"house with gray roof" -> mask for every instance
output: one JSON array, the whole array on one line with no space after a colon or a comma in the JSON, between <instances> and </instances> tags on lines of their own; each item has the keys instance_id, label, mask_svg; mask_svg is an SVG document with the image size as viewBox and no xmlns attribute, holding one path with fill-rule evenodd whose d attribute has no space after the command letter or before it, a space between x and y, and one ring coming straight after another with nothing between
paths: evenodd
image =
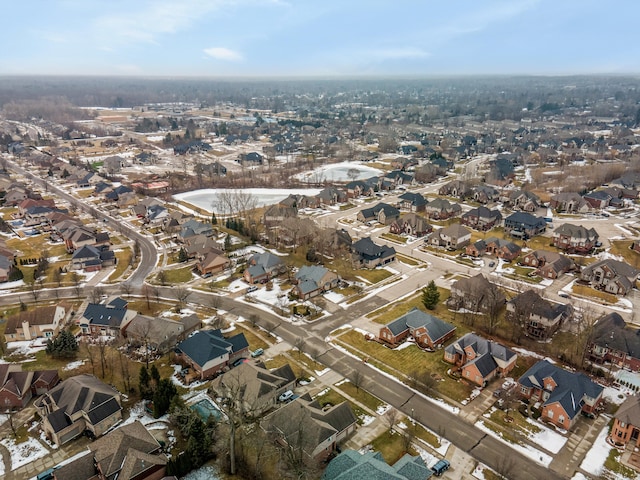
<instances>
[{"instance_id":1,"label":"house with gray roof","mask_svg":"<svg viewBox=\"0 0 640 480\"><path fill-rule=\"evenodd\" d=\"M553 235L553 245L559 249L569 253L574 253L583 254L590 253L598 244L599 236L594 228L587 228L581 225L574 225L569 223L565 223L554 230Z\"/></svg>"},{"instance_id":2,"label":"house with gray roof","mask_svg":"<svg viewBox=\"0 0 640 480\"><path fill-rule=\"evenodd\" d=\"M178 361L184 365L192 367L196 373L199 380L208 380L241 357L246 357L249 349L249 345L243 333L238 334L231 337L225 338L220 329L198 331L178 344L175 350Z\"/></svg>"},{"instance_id":3,"label":"house with gray roof","mask_svg":"<svg viewBox=\"0 0 640 480\"><path fill-rule=\"evenodd\" d=\"M404 234L420 238L432 232L433 228L424 217L421 216L416 213L410 212L402 215L394 222L390 225L389 229L391 233L398 235Z\"/></svg>"},{"instance_id":4,"label":"house with gray roof","mask_svg":"<svg viewBox=\"0 0 640 480\"><path fill-rule=\"evenodd\" d=\"M260 283L264 283L286 271L286 266L282 258L269 252L265 252L263 253L257 253L251 256L247 262L248 267L244 270L244 277L245 281L251 284Z\"/></svg>"},{"instance_id":5,"label":"house with gray roof","mask_svg":"<svg viewBox=\"0 0 640 480\"><path fill-rule=\"evenodd\" d=\"M425 211L428 218L438 220L443 220L462 214L462 209L459 204L450 202L446 199L440 198L436 198L428 202L425 207Z\"/></svg>"},{"instance_id":6,"label":"house with gray roof","mask_svg":"<svg viewBox=\"0 0 640 480\"><path fill-rule=\"evenodd\" d=\"M120 393L112 387L105 384L92 375L84 374L68 378L36 400L34 405L42 418L42 427L48 440L58 445L62 445L82 434L85 430L95 437L101 436L123 418Z\"/></svg>"},{"instance_id":7,"label":"house with gray roof","mask_svg":"<svg viewBox=\"0 0 640 480\"><path fill-rule=\"evenodd\" d=\"M591 205L581 196L575 192L561 192L552 196L549 203L549 207L560 213L586 213L592 210Z\"/></svg>"},{"instance_id":8,"label":"house with gray roof","mask_svg":"<svg viewBox=\"0 0 640 480\"><path fill-rule=\"evenodd\" d=\"M89 303L84 311L77 317L76 322L80 327L81 331L84 335L117 337L120 333L121 324L129 322L138 313L132 310L128 310L126 306L116 304Z\"/></svg>"},{"instance_id":9,"label":"house with gray roof","mask_svg":"<svg viewBox=\"0 0 640 480\"><path fill-rule=\"evenodd\" d=\"M616 312L612 312L599 318L596 323L594 328L592 337L593 339L589 348L589 360L599 365L608 364L615 365L620 368L624 368L636 372L640 371L640 336L638 333L638 329L628 326L623 318Z\"/></svg>"},{"instance_id":10,"label":"house with gray roof","mask_svg":"<svg viewBox=\"0 0 640 480\"><path fill-rule=\"evenodd\" d=\"M293 288L294 291L299 298L305 300L316 296L322 293L330 290L336 287L340 280L339 276L335 273L322 266L302 266L294 276L296 283Z\"/></svg>"},{"instance_id":11,"label":"house with gray roof","mask_svg":"<svg viewBox=\"0 0 640 480\"><path fill-rule=\"evenodd\" d=\"M410 311L384 326L380 330L378 338L383 342L391 345L396 346L404 342L408 337L412 337L418 346L432 350L441 345L454 336L456 327L428 313L422 311L414 307Z\"/></svg>"},{"instance_id":12,"label":"house with gray roof","mask_svg":"<svg viewBox=\"0 0 640 480\"><path fill-rule=\"evenodd\" d=\"M424 196L418 193L412 192L405 192L398 197L399 201L398 205L400 209L408 210L411 212L420 212L424 211L427 204L427 201Z\"/></svg>"},{"instance_id":13,"label":"house with gray roof","mask_svg":"<svg viewBox=\"0 0 640 480\"><path fill-rule=\"evenodd\" d=\"M640 275L640 271L625 262L612 259L605 259L584 267L581 272L581 280L589 282L592 287L616 295L627 295L630 291L636 287L636 281Z\"/></svg>"},{"instance_id":14,"label":"house with gray roof","mask_svg":"<svg viewBox=\"0 0 640 480\"><path fill-rule=\"evenodd\" d=\"M540 234L546 232L547 223L542 217L538 217L526 212L516 212L505 218L504 225L505 233L509 234L514 237L526 239Z\"/></svg>"},{"instance_id":15,"label":"house with gray roof","mask_svg":"<svg viewBox=\"0 0 640 480\"><path fill-rule=\"evenodd\" d=\"M188 335L201 327L202 323L196 314L189 315L182 318L179 321L164 317L153 317L137 314L135 316L122 322L120 331L122 336L126 339L129 344L135 346L145 346L149 349L159 354L164 354L174 347L178 342L183 340Z\"/></svg>"},{"instance_id":16,"label":"house with gray roof","mask_svg":"<svg viewBox=\"0 0 640 480\"><path fill-rule=\"evenodd\" d=\"M384 225L388 225L395 221L399 218L400 212L396 207L381 202L372 207L363 209L357 214L357 220L363 223L371 222L375 221Z\"/></svg>"},{"instance_id":17,"label":"house with gray roof","mask_svg":"<svg viewBox=\"0 0 640 480\"><path fill-rule=\"evenodd\" d=\"M201 222L192 218L182 224L181 228L178 234L180 240L184 241L190 237L197 235L213 235L213 226L209 223Z\"/></svg>"},{"instance_id":18,"label":"house with gray roof","mask_svg":"<svg viewBox=\"0 0 640 480\"><path fill-rule=\"evenodd\" d=\"M536 250L526 254L522 259L521 263L527 266L536 268L535 273L543 278L556 279L562 274L575 269L575 264L572 259L559 253L545 250Z\"/></svg>"},{"instance_id":19,"label":"house with gray roof","mask_svg":"<svg viewBox=\"0 0 640 480\"><path fill-rule=\"evenodd\" d=\"M545 340L551 337L560 327L564 322L570 320L573 315L573 308L569 305L564 305L549 301L543 298L534 290L527 290L508 301L506 305L507 319L515 323L517 328L521 328L526 335L537 340Z\"/></svg>"},{"instance_id":20,"label":"house with gray roof","mask_svg":"<svg viewBox=\"0 0 640 480\"><path fill-rule=\"evenodd\" d=\"M452 284L450 296L447 300L447 305L453 309L458 310L463 308L473 312L485 312L500 306L504 305L506 299L504 295L497 285L492 283L481 273L471 277L461 278Z\"/></svg>"},{"instance_id":21,"label":"house with gray roof","mask_svg":"<svg viewBox=\"0 0 640 480\"><path fill-rule=\"evenodd\" d=\"M619 407L614 416L614 420L609 437L610 442L618 446L626 446L629 442L636 448L640 447L640 397L636 395L629 395Z\"/></svg>"},{"instance_id":22,"label":"house with gray roof","mask_svg":"<svg viewBox=\"0 0 640 480\"><path fill-rule=\"evenodd\" d=\"M483 206L472 209L462 215L461 220L462 224L479 231L486 231L491 229L500 225L502 221L502 214L496 209L492 210Z\"/></svg>"},{"instance_id":23,"label":"house with gray roof","mask_svg":"<svg viewBox=\"0 0 640 480\"><path fill-rule=\"evenodd\" d=\"M321 405L307 394L305 394L268 415L261 423L261 427L282 445L290 449L302 452L310 460L323 461L357 428L357 418L346 401L324 410Z\"/></svg>"},{"instance_id":24,"label":"house with gray roof","mask_svg":"<svg viewBox=\"0 0 640 480\"><path fill-rule=\"evenodd\" d=\"M391 466L386 463L380 452L375 451L363 453L353 450L344 450L330 462L323 474L322 480L371 480L375 479L396 480L426 480L434 474L429 468L422 457L405 454Z\"/></svg>"},{"instance_id":25,"label":"house with gray roof","mask_svg":"<svg viewBox=\"0 0 640 480\"><path fill-rule=\"evenodd\" d=\"M396 253L395 248L384 245L380 246L374 243L370 237L365 237L352 244L352 250L354 262L358 267L372 269L395 261L396 257Z\"/></svg>"},{"instance_id":26,"label":"house with gray roof","mask_svg":"<svg viewBox=\"0 0 640 480\"><path fill-rule=\"evenodd\" d=\"M463 248L470 243L471 235L471 231L465 227L458 223L433 231L425 241L429 245L440 248L444 248L450 250L455 250Z\"/></svg>"},{"instance_id":27,"label":"house with gray roof","mask_svg":"<svg viewBox=\"0 0 640 480\"><path fill-rule=\"evenodd\" d=\"M488 340L473 333L469 333L447 346L444 350L444 360L457 366L463 378L482 387L486 386L491 379L506 377L512 371L516 364L517 356L515 352L501 344Z\"/></svg>"},{"instance_id":28,"label":"house with gray roof","mask_svg":"<svg viewBox=\"0 0 640 480\"><path fill-rule=\"evenodd\" d=\"M536 363L519 378L520 395L532 403L541 402L542 413L540 419L553 424L568 431L574 425L580 413L595 414L598 406L601 402L604 388L582 373L575 373L553 364L545 359Z\"/></svg>"},{"instance_id":29,"label":"house with gray roof","mask_svg":"<svg viewBox=\"0 0 640 480\"><path fill-rule=\"evenodd\" d=\"M238 403L237 408L254 417L259 416L276 407L278 397L286 391L294 388L297 378L289 364L270 370L265 367L264 363L253 360L244 362L219 376L211 382L211 386L216 395L225 398L232 398Z\"/></svg>"}]
</instances>

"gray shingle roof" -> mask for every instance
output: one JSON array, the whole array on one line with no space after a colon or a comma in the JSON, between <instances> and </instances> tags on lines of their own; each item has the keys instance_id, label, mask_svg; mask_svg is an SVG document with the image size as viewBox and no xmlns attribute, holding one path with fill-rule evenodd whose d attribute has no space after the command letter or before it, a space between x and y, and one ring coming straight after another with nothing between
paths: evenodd
<instances>
[{"instance_id":1,"label":"gray shingle roof","mask_svg":"<svg viewBox=\"0 0 640 480\"><path fill-rule=\"evenodd\" d=\"M396 335L409 328L414 329L425 327L429 336L434 343L457 328L440 319L422 311L414 308L386 326Z\"/></svg>"}]
</instances>

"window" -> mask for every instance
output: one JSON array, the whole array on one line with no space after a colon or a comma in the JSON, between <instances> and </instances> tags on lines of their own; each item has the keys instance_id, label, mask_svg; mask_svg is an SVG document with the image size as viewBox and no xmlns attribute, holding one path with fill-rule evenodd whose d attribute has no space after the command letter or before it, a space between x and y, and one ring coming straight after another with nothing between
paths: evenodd
<instances>
[{"instance_id":1,"label":"window","mask_svg":"<svg viewBox=\"0 0 640 480\"><path fill-rule=\"evenodd\" d=\"M564 424L565 418L563 415L560 415L558 419L559 423Z\"/></svg>"},{"instance_id":2,"label":"window","mask_svg":"<svg viewBox=\"0 0 640 480\"><path fill-rule=\"evenodd\" d=\"M554 415L554 411L553 410L549 410L547 413L547 415L549 419L553 419Z\"/></svg>"},{"instance_id":3,"label":"window","mask_svg":"<svg viewBox=\"0 0 640 480\"><path fill-rule=\"evenodd\" d=\"M471 373L468 369L466 372L467 379L468 378L472 377L471 376Z\"/></svg>"}]
</instances>

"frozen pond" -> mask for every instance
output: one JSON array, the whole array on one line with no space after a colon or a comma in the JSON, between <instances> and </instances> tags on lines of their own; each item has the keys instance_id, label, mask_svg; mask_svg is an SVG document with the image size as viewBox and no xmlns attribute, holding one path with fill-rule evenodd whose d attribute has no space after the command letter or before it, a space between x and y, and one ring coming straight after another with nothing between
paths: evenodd
<instances>
[{"instance_id":1,"label":"frozen pond","mask_svg":"<svg viewBox=\"0 0 640 480\"><path fill-rule=\"evenodd\" d=\"M356 162L344 162L340 163L322 166L310 171L300 173L295 176L296 179L306 182L313 183L318 183L326 181L345 182L364 179L383 174L382 170L364 165Z\"/></svg>"},{"instance_id":2,"label":"frozen pond","mask_svg":"<svg viewBox=\"0 0 640 480\"><path fill-rule=\"evenodd\" d=\"M196 206L209 212L221 213L225 210L223 197L231 197L235 196L242 197L250 203L254 203L251 207L275 204L286 198L291 194L313 196L317 195L322 189L279 189L257 188L251 188L247 189L203 189L174 195L175 200L181 200Z\"/></svg>"}]
</instances>

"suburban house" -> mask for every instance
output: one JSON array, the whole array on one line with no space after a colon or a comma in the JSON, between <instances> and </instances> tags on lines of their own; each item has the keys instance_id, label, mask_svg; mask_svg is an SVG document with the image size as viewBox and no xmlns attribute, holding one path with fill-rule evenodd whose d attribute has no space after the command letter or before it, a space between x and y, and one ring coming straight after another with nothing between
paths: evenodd
<instances>
[{"instance_id":1,"label":"suburban house","mask_svg":"<svg viewBox=\"0 0 640 480\"><path fill-rule=\"evenodd\" d=\"M521 190L514 190L516 191L511 191L505 199L505 203L514 209L526 212L535 212L540 206L540 200L538 196L532 192Z\"/></svg>"},{"instance_id":2,"label":"suburban house","mask_svg":"<svg viewBox=\"0 0 640 480\"><path fill-rule=\"evenodd\" d=\"M102 246L98 247L91 245L86 245L73 252L70 265L70 268L76 270L82 270L86 272L91 272L100 270L105 267L116 265L117 259L114 252L110 250L108 246Z\"/></svg>"},{"instance_id":3,"label":"suburban house","mask_svg":"<svg viewBox=\"0 0 640 480\"><path fill-rule=\"evenodd\" d=\"M190 218L182 224L180 229L178 233L178 239L183 242L184 242L189 238L196 235L212 235L214 232L212 225L209 223L201 222L192 218Z\"/></svg>"},{"instance_id":4,"label":"suburban house","mask_svg":"<svg viewBox=\"0 0 640 480\"><path fill-rule=\"evenodd\" d=\"M420 455L412 456L408 453L404 455L391 466L386 463L381 453L373 451L363 453L353 450L345 450L330 461L323 474L322 480L380 479L397 480L426 480L434 474Z\"/></svg>"},{"instance_id":5,"label":"suburban house","mask_svg":"<svg viewBox=\"0 0 640 480\"><path fill-rule=\"evenodd\" d=\"M441 345L454 336L456 327L440 319L422 311L414 307L410 311L381 328L379 334L379 340L395 347L404 342L407 338L411 336L418 346L432 350Z\"/></svg>"},{"instance_id":6,"label":"suburban house","mask_svg":"<svg viewBox=\"0 0 640 480\"><path fill-rule=\"evenodd\" d=\"M322 293L330 290L336 287L340 280L339 276L335 273L322 266L302 266L295 275L295 279L296 283L293 288L294 291L299 298L305 300L316 296Z\"/></svg>"},{"instance_id":7,"label":"suburban house","mask_svg":"<svg viewBox=\"0 0 640 480\"><path fill-rule=\"evenodd\" d=\"M168 459L162 452L162 448L156 439L138 419L133 422L119 427L90 444L86 453L56 468L53 473L53 480L64 480L68 479L81 480L103 479L108 480L159 480L166 477L166 466Z\"/></svg>"},{"instance_id":8,"label":"suburban house","mask_svg":"<svg viewBox=\"0 0 640 480\"><path fill-rule=\"evenodd\" d=\"M593 414L601 401L604 388L594 382L588 377L582 373L574 373L550 363L546 360L541 360L535 364L518 380L521 396L532 402L542 402L541 407L542 413L540 419L553 424L563 429L568 430L573 426L580 413Z\"/></svg>"},{"instance_id":9,"label":"suburban house","mask_svg":"<svg viewBox=\"0 0 640 480\"><path fill-rule=\"evenodd\" d=\"M612 312L598 319L594 327L592 337L593 339L589 348L589 360L598 364L610 364L636 372L640 371L640 337L636 328L628 327L623 318L617 312Z\"/></svg>"},{"instance_id":10,"label":"suburban house","mask_svg":"<svg viewBox=\"0 0 640 480\"><path fill-rule=\"evenodd\" d=\"M514 351L498 343L488 340L473 333L468 333L444 348L444 360L458 367L463 378L479 386L484 387L494 378L506 377L512 371L516 364L517 355Z\"/></svg>"},{"instance_id":11,"label":"suburban house","mask_svg":"<svg viewBox=\"0 0 640 480\"><path fill-rule=\"evenodd\" d=\"M441 198L436 198L425 205L425 212L428 218L438 220L444 220L461 214L462 210L459 204L449 202L448 200Z\"/></svg>"},{"instance_id":12,"label":"suburban house","mask_svg":"<svg viewBox=\"0 0 640 480\"><path fill-rule=\"evenodd\" d=\"M439 195L448 196L459 198L463 200L471 195L471 188L470 183L459 180L454 180L439 188L438 193Z\"/></svg>"},{"instance_id":13,"label":"suburban house","mask_svg":"<svg viewBox=\"0 0 640 480\"><path fill-rule=\"evenodd\" d=\"M163 317L152 317L136 314L135 316L121 323L121 334L130 344L138 346L145 346L149 349L162 355L167 352L191 333L200 328L202 323L195 313L184 317L179 321Z\"/></svg>"},{"instance_id":14,"label":"suburban house","mask_svg":"<svg viewBox=\"0 0 640 480\"><path fill-rule=\"evenodd\" d=\"M553 236L553 245L559 249L571 253L578 253L583 254L591 252L598 244L599 236L595 229L591 228L587 229L581 225L574 225L566 223L554 229Z\"/></svg>"},{"instance_id":15,"label":"suburban house","mask_svg":"<svg viewBox=\"0 0 640 480\"><path fill-rule=\"evenodd\" d=\"M591 209L602 209L608 207L610 203L613 198L612 195L605 191L601 190L596 190L583 195L583 199L588 203Z\"/></svg>"},{"instance_id":16,"label":"suburban house","mask_svg":"<svg viewBox=\"0 0 640 480\"><path fill-rule=\"evenodd\" d=\"M199 256L199 260L197 261L195 266L199 274L204 277L210 276L216 273L219 273L229 268L231 265L230 259L225 256L224 253L216 249L212 249L205 255Z\"/></svg>"},{"instance_id":17,"label":"suburban house","mask_svg":"<svg viewBox=\"0 0 640 480\"><path fill-rule=\"evenodd\" d=\"M280 225L285 219L297 217L298 213L297 208L293 206L287 206L280 204L275 204L266 208L266 209L263 215L263 224L268 228Z\"/></svg>"},{"instance_id":18,"label":"suburban house","mask_svg":"<svg viewBox=\"0 0 640 480\"><path fill-rule=\"evenodd\" d=\"M499 196L499 191L495 187L485 184L479 184L471 187L471 198L475 201L479 203L484 204L498 200Z\"/></svg>"},{"instance_id":19,"label":"suburban house","mask_svg":"<svg viewBox=\"0 0 640 480\"><path fill-rule=\"evenodd\" d=\"M363 223L373 222L377 222L385 225L389 225L398 219L400 214L399 210L397 208L385 203L379 203L372 207L361 210L357 215L357 220Z\"/></svg>"},{"instance_id":20,"label":"suburban house","mask_svg":"<svg viewBox=\"0 0 640 480\"><path fill-rule=\"evenodd\" d=\"M492 228L499 226L502 221L502 214L496 209L492 210L481 205L480 207L474 208L463 214L461 218L461 223L476 230L485 231L489 230Z\"/></svg>"},{"instance_id":21,"label":"suburban house","mask_svg":"<svg viewBox=\"0 0 640 480\"><path fill-rule=\"evenodd\" d=\"M398 220L394 221L389 228L390 233L398 235L404 234L416 237L422 237L432 232L433 228L427 221L425 218L415 213L412 212L401 215Z\"/></svg>"},{"instance_id":22,"label":"suburban house","mask_svg":"<svg viewBox=\"0 0 640 480\"><path fill-rule=\"evenodd\" d=\"M561 192L552 196L549 203L549 207L560 213L581 213L583 214L591 211L591 205L581 196L577 193L573 192Z\"/></svg>"},{"instance_id":23,"label":"suburban house","mask_svg":"<svg viewBox=\"0 0 640 480\"><path fill-rule=\"evenodd\" d=\"M495 237L491 237L484 240L485 244L485 252L498 258L500 258L506 261L512 261L520 255L521 251L521 247L511 241Z\"/></svg>"},{"instance_id":24,"label":"suburban house","mask_svg":"<svg viewBox=\"0 0 640 480\"><path fill-rule=\"evenodd\" d=\"M352 433L357 429L357 418L346 401L324 410L317 401L311 399L310 395L306 394L270 413L261 423L261 427L282 445L303 452L309 460L323 461L336 450L336 447Z\"/></svg>"},{"instance_id":25,"label":"suburban house","mask_svg":"<svg viewBox=\"0 0 640 480\"><path fill-rule=\"evenodd\" d=\"M275 277L286 271L286 266L281 257L279 257L269 252L265 252L263 253L257 253L251 256L247 262L248 267L245 270L243 275L245 281L251 284L260 283L265 283Z\"/></svg>"},{"instance_id":26,"label":"suburban house","mask_svg":"<svg viewBox=\"0 0 640 480\"><path fill-rule=\"evenodd\" d=\"M333 186L329 186L320 191L316 196L321 206L329 206L347 202L348 198L347 192L343 189Z\"/></svg>"},{"instance_id":27,"label":"suburban house","mask_svg":"<svg viewBox=\"0 0 640 480\"><path fill-rule=\"evenodd\" d=\"M609 438L616 446L625 446L630 443L632 447L636 448L640 447L640 397L633 395L629 395L619 407L614 416L614 420Z\"/></svg>"},{"instance_id":28,"label":"suburban house","mask_svg":"<svg viewBox=\"0 0 640 480\"><path fill-rule=\"evenodd\" d=\"M535 250L525 255L521 261L522 265L536 268L535 273L543 278L556 279L561 275L575 269L575 264L572 259L564 255L555 252L543 250Z\"/></svg>"},{"instance_id":29,"label":"suburban house","mask_svg":"<svg viewBox=\"0 0 640 480\"><path fill-rule=\"evenodd\" d=\"M8 318L7 321L4 334L7 341L31 340L37 338L54 338L69 318L71 314L71 306L66 303L62 302L60 304L53 306L38 307L32 310L22 311Z\"/></svg>"},{"instance_id":30,"label":"suburban house","mask_svg":"<svg viewBox=\"0 0 640 480\"><path fill-rule=\"evenodd\" d=\"M58 370L22 371L22 364L2 363L0 366L0 410L19 409L24 408L34 395L40 395L45 393L57 385L60 381Z\"/></svg>"},{"instance_id":31,"label":"suburban house","mask_svg":"<svg viewBox=\"0 0 640 480\"><path fill-rule=\"evenodd\" d=\"M128 322L137 315L136 311L126 309L126 304L121 306L117 300L105 304L99 303L89 303L84 311L76 318L76 322L80 327L82 334L93 336L106 336L117 337L120 333L121 325Z\"/></svg>"},{"instance_id":32,"label":"suburban house","mask_svg":"<svg viewBox=\"0 0 640 480\"><path fill-rule=\"evenodd\" d=\"M201 330L190 336L178 344L175 350L178 361L194 369L198 380L208 380L239 358L247 356L249 345L243 333L237 334L231 337L225 338L219 328L215 330Z\"/></svg>"},{"instance_id":33,"label":"suburban house","mask_svg":"<svg viewBox=\"0 0 640 480\"><path fill-rule=\"evenodd\" d=\"M581 280L589 283L594 288L616 295L626 295L635 287L640 271L625 262L612 259L605 259L589 265L583 268L581 272Z\"/></svg>"},{"instance_id":34,"label":"suburban house","mask_svg":"<svg viewBox=\"0 0 640 480\"><path fill-rule=\"evenodd\" d=\"M82 225L78 225L74 219L74 224L70 226L61 233L62 239L64 240L66 247L68 253L72 253L85 246L92 246L97 247L110 245L110 238L108 233L106 232L99 233L94 230Z\"/></svg>"},{"instance_id":35,"label":"suburban house","mask_svg":"<svg viewBox=\"0 0 640 480\"><path fill-rule=\"evenodd\" d=\"M411 211L412 212L420 212L425 211L427 201L424 196L418 193L410 192L405 192L399 196L399 208Z\"/></svg>"},{"instance_id":36,"label":"suburban house","mask_svg":"<svg viewBox=\"0 0 640 480\"><path fill-rule=\"evenodd\" d=\"M538 235L546 231L547 223L544 219L525 212L516 212L505 218L504 225L505 233L509 234L512 236L525 239Z\"/></svg>"},{"instance_id":37,"label":"suburban house","mask_svg":"<svg viewBox=\"0 0 640 480\"><path fill-rule=\"evenodd\" d=\"M352 244L352 250L355 264L359 267L372 269L395 261L396 257L396 252L394 248L386 245L380 246L374 243L370 237L365 237Z\"/></svg>"},{"instance_id":38,"label":"suburban house","mask_svg":"<svg viewBox=\"0 0 640 480\"><path fill-rule=\"evenodd\" d=\"M433 231L425 241L428 244L435 247L445 248L451 250L455 250L463 248L470 243L471 235L471 231L457 223L446 227Z\"/></svg>"},{"instance_id":39,"label":"suburban house","mask_svg":"<svg viewBox=\"0 0 640 480\"><path fill-rule=\"evenodd\" d=\"M523 331L526 335L538 340L545 340L549 338L559 329L563 322L570 319L573 315L573 308L569 305L558 304L544 299L534 290L527 290L506 303L507 319L517 324Z\"/></svg>"},{"instance_id":40,"label":"suburban house","mask_svg":"<svg viewBox=\"0 0 640 480\"><path fill-rule=\"evenodd\" d=\"M487 311L505 303L506 299L501 290L494 284L489 281L483 274L480 273L472 277L462 278L454 283L451 287L451 291L450 296L447 300L447 305L451 308L457 310L464 308L473 312Z\"/></svg>"},{"instance_id":41,"label":"suburban house","mask_svg":"<svg viewBox=\"0 0 640 480\"><path fill-rule=\"evenodd\" d=\"M232 398L239 403L238 409L253 417L259 416L276 406L278 397L287 390L292 390L296 383L296 376L290 366L286 364L276 369L268 370L262 362L246 361L217 377L212 381L211 386L216 395L225 398Z\"/></svg>"},{"instance_id":42,"label":"suburban house","mask_svg":"<svg viewBox=\"0 0 640 480\"><path fill-rule=\"evenodd\" d=\"M105 384L92 375L83 374L71 377L65 380L36 400L34 405L42 418L42 427L48 440L58 445L63 445L69 441L87 431L94 437L99 437L122 419L122 410L120 393L112 387Z\"/></svg>"}]
</instances>

